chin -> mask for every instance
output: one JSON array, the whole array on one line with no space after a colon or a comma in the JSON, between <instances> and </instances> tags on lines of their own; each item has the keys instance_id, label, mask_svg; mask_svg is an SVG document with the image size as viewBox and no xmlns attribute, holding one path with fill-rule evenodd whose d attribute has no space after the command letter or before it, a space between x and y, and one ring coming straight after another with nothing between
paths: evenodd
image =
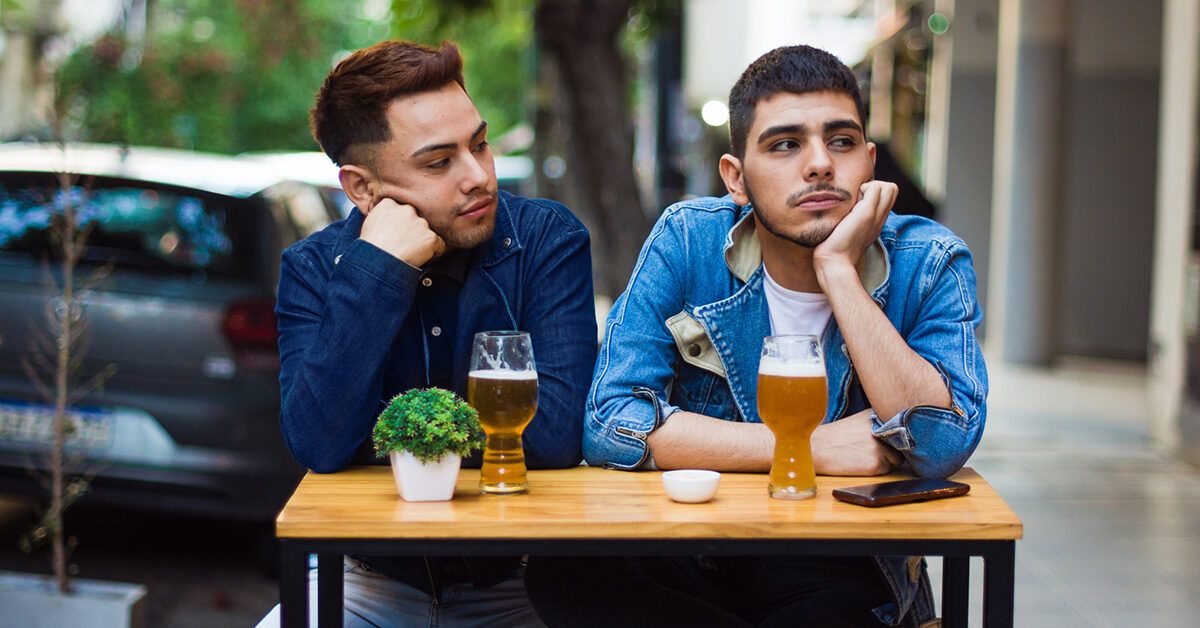
<instances>
[{"instance_id":1,"label":"chin","mask_svg":"<svg viewBox=\"0 0 1200 628\"><path fill-rule=\"evenodd\" d=\"M459 249L468 249L473 248L491 239L494 232L494 220L487 224L461 230L454 233L441 236L448 246Z\"/></svg>"}]
</instances>

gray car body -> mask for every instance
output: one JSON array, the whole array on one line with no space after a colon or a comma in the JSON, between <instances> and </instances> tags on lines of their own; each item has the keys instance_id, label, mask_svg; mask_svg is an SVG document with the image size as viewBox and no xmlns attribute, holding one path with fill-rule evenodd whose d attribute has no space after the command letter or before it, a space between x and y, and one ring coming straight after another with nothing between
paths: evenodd
<instances>
[{"instance_id":1,"label":"gray car body","mask_svg":"<svg viewBox=\"0 0 1200 628\"><path fill-rule=\"evenodd\" d=\"M76 469L97 472L87 499L92 502L265 522L275 514L303 472L286 451L279 432L278 356L270 348L250 350L233 345L222 328L232 305L243 301L273 302L281 249L339 217L314 186L287 179L286 174L227 157L161 149L123 148L99 145L53 146L0 143L0 181L12 187L23 178L59 172L80 175L97 186L119 185L203 198L234 211L251 213L257 244L243 277L220 277L197 273L154 273L117 265L107 279L83 295L89 347L77 378L81 381L112 363L117 371L101 389L89 393L77 405L111 415L110 446L96 450L75 450ZM0 401L45 403L21 365L37 328L42 328L49 291L46 274L59 275L55 265L29 256L0 253ZM0 435L0 489L35 489L30 470L45 467L45 446ZM81 266L84 274L97 265Z\"/></svg>"}]
</instances>

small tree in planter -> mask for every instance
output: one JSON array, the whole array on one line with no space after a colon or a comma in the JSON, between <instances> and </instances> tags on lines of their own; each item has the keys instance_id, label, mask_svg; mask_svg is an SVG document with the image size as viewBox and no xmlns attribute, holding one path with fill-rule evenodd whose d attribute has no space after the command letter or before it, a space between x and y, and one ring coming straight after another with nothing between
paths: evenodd
<instances>
[{"instance_id":1,"label":"small tree in planter","mask_svg":"<svg viewBox=\"0 0 1200 628\"><path fill-rule=\"evenodd\" d=\"M451 391L438 388L411 390L396 396L379 416L373 431L373 442L377 455L390 458L400 496L407 501L444 501L452 498L462 457L482 448L485 438L475 410Z\"/></svg>"}]
</instances>

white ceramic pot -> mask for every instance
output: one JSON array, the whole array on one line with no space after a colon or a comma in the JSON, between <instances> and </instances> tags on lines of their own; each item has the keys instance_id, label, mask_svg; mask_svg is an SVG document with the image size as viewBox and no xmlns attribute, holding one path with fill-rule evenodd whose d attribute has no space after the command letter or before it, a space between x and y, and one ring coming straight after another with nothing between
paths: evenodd
<instances>
[{"instance_id":1,"label":"white ceramic pot","mask_svg":"<svg viewBox=\"0 0 1200 628\"><path fill-rule=\"evenodd\" d=\"M0 571L0 625L30 627L87 626L121 628L140 628L145 626L146 587L141 585L72 578L73 594L60 594L52 577L47 576Z\"/></svg>"},{"instance_id":2,"label":"white ceramic pot","mask_svg":"<svg viewBox=\"0 0 1200 628\"><path fill-rule=\"evenodd\" d=\"M448 454L436 462L426 463L419 460L408 451L389 453L394 477L401 497L406 501L446 501L452 499L462 457L456 454Z\"/></svg>"}]
</instances>

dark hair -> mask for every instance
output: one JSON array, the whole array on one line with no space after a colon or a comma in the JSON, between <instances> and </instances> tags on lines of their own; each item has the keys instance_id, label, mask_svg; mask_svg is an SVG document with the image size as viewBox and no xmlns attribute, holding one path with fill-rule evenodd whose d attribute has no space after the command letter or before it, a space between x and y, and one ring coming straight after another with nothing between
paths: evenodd
<instances>
[{"instance_id":1,"label":"dark hair","mask_svg":"<svg viewBox=\"0 0 1200 628\"><path fill-rule=\"evenodd\" d=\"M355 52L344 59L329 73L316 96L315 105L310 113L310 128L314 138L331 160L340 165L347 163L369 163L375 155L370 146L390 141L391 135L385 111L392 101L402 96L436 90L452 81L465 88L462 71L463 63L457 45L446 41L437 49L409 41L389 40Z\"/></svg>"},{"instance_id":2,"label":"dark hair","mask_svg":"<svg viewBox=\"0 0 1200 628\"><path fill-rule=\"evenodd\" d=\"M851 70L831 53L810 46L797 45L777 48L760 56L743 72L731 90L729 99L730 119L730 137L733 154L740 159L744 156L749 132L755 118L756 107L759 101L782 92L801 94L819 91L833 91L846 94L854 101L862 125L866 125L866 115L856 78Z\"/></svg>"}]
</instances>

